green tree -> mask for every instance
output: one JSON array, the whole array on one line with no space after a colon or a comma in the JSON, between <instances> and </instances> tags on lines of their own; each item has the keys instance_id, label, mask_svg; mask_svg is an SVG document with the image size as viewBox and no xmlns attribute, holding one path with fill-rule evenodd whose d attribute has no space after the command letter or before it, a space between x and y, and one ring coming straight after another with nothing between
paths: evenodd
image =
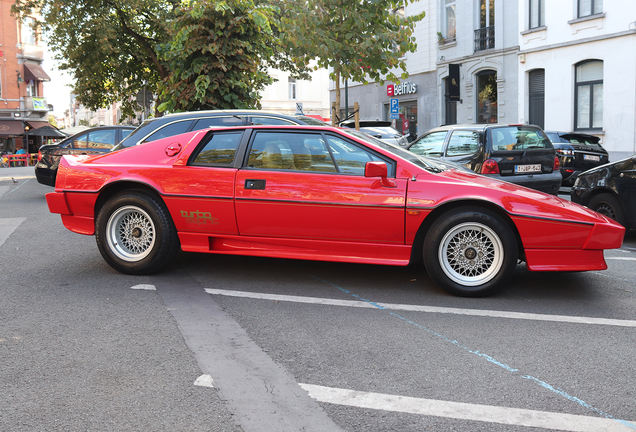
<instances>
[{"instance_id":1,"label":"green tree","mask_svg":"<svg viewBox=\"0 0 636 432\"><path fill-rule=\"evenodd\" d=\"M136 108L134 96L146 82L148 87L155 92L158 83L169 75L169 71L156 53L156 46L169 40L168 28L180 4L180 0L17 0L11 11L16 15L22 17L30 15L34 11L39 11L43 18L41 28L50 47L57 52L56 59L60 61L60 69L69 71L75 80L74 92L81 103L88 108L95 110L117 101L123 101L122 112L130 116Z\"/></svg>"},{"instance_id":2,"label":"green tree","mask_svg":"<svg viewBox=\"0 0 636 432\"><path fill-rule=\"evenodd\" d=\"M318 67L333 68L330 77L337 83L336 106L340 108L340 81L349 80L365 83L371 82L397 81L408 76L403 58L407 52L414 52L417 47L413 34L416 23L424 18L425 12L408 16L404 16L404 7L416 0L359 0L355 1L335 0L309 0L289 2L281 0L280 8L287 10L283 15L283 27L286 31L285 38L295 62L307 65L311 60L316 59ZM397 67L403 71L398 78Z\"/></svg>"},{"instance_id":3,"label":"green tree","mask_svg":"<svg viewBox=\"0 0 636 432\"><path fill-rule=\"evenodd\" d=\"M260 92L274 81L267 72L267 65L294 69L294 64L280 64L282 49L274 30L277 22L275 17L276 9L268 5L256 5L253 0L202 0L182 5L179 16L173 23L173 39L161 47L162 56L171 71L171 75L161 85L163 103L159 106L159 110L178 111L203 109L260 108Z\"/></svg>"}]
</instances>

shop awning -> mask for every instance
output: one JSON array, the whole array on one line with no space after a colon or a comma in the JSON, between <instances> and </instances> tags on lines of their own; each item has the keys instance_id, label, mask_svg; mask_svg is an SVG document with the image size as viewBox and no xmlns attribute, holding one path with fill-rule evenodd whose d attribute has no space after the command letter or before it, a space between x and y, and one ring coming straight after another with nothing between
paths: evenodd
<instances>
[{"instance_id":1,"label":"shop awning","mask_svg":"<svg viewBox=\"0 0 636 432\"><path fill-rule=\"evenodd\" d=\"M41 66L34 64L30 64L26 63L22 66L24 66L24 80L50 81L50 77L45 73Z\"/></svg>"},{"instance_id":2,"label":"shop awning","mask_svg":"<svg viewBox=\"0 0 636 432\"><path fill-rule=\"evenodd\" d=\"M24 133L24 130L22 121L16 120L0 120L0 136L7 136L20 135Z\"/></svg>"},{"instance_id":3,"label":"shop awning","mask_svg":"<svg viewBox=\"0 0 636 432\"><path fill-rule=\"evenodd\" d=\"M31 124L32 129L35 129L40 128L46 126L50 126L50 123L46 121L35 121L27 120L29 124L30 126Z\"/></svg>"}]
</instances>

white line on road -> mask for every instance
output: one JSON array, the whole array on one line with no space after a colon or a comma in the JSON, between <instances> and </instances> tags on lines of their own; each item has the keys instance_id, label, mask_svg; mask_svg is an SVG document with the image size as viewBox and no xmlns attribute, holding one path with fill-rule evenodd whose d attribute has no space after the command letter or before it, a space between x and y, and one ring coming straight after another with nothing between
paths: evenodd
<instances>
[{"instance_id":1,"label":"white line on road","mask_svg":"<svg viewBox=\"0 0 636 432\"><path fill-rule=\"evenodd\" d=\"M574 323L579 324L608 325L624 327L636 327L636 320L626 320L586 317L541 314L488 310L467 309L416 305L381 303L374 303L352 300L343 300L309 297L257 293L228 290L212 289L208 288L204 290L209 294L265 300L336 306L394 310L434 313L452 314L501 318Z\"/></svg>"},{"instance_id":2,"label":"white line on road","mask_svg":"<svg viewBox=\"0 0 636 432\"><path fill-rule=\"evenodd\" d=\"M611 432L634 431L632 427L620 420L604 418L512 408L425 399L326 387L308 384L299 384L313 398L321 402L349 406L366 409L372 409L457 419L497 423L509 425L543 428L555 430L582 432Z\"/></svg>"},{"instance_id":3,"label":"white line on road","mask_svg":"<svg viewBox=\"0 0 636 432\"><path fill-rule=\"evenodd\" d=\"M605 257L606 260L615 260L632 261L636 261L636 258L632 257Z\"/></svg>"},{"instance_id":4,"label":"white line on road","mask_svg":"<svg viewBox=\"0 0 636 432\"><path fill-rule=\"evenodd\" d=\"M24 216L19 218L0 218L0 247L4 243L13 232L19 227L21 223L27 219Z\"/></svg>"},{"instance_id":5,"label":"white line on road","mask_svg":"<svg viewBox=\"0 0 636 432\"><path fill-rule=\"evenodd\" d=\"M137 284L139 285L132 286L131 289L140 290L146 290L155 291L156 289L155 285L149 284Z\"/></svg>"}]
</instances>

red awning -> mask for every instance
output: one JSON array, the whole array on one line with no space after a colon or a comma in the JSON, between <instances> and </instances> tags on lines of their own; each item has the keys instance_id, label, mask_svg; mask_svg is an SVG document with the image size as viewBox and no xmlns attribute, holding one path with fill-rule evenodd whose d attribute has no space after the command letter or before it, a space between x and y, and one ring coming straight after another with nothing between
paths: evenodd
<instances>
[{"instance_id":1,"label":"red awning","mask_svg":"<svg viewBox=\"0 0 636 432\"><path fill-rule=\"evenodd\" d=\"M45 126L50 126L50 123L46 121L35 121L27 120L27 121L32 127L32 129L36 129Z\"/></svg>"},{"instance_id":2,"label":"red awning","mask_svg":"<svg viewBox=\"0 0 636 432\"><path fill-rule=\"evenodd\" d=\"M0 136L5 136L20 135L24 133L24 130L22 121L16 120L0 120Z\"/></svg>"},{"instance_id":3,"label":"red awning","mask_svg":"<svg viewBox=\"0 0 636 432\"><path fill-rule=\"evenodd\" d=\"M50 81L50 77L45 73L41 66L34 64L30 64L26 63L22 66L24 66L24 79L28 81L29 80L44 81Z\"/></svg>"}]
</instances>

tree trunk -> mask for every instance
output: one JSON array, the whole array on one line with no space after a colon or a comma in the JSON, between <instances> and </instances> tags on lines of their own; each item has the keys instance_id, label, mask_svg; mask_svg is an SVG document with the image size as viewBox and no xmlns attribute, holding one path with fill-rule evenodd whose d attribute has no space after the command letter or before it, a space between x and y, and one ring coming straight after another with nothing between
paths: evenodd
<instances>
[{"instance_id":1,"label":"tree trunk","mask_svg":"<svg viewBox=\"0 0 636 432\"><path fill-rule=\"evenodd\" d=\"M331 114L333 115L332 116L336 115L336 126L338 126L341 120L340 115L341 98L340 89L340 70L336 68L335 74L336 72L336 112Z\"/></svg>"}]
</instances>

